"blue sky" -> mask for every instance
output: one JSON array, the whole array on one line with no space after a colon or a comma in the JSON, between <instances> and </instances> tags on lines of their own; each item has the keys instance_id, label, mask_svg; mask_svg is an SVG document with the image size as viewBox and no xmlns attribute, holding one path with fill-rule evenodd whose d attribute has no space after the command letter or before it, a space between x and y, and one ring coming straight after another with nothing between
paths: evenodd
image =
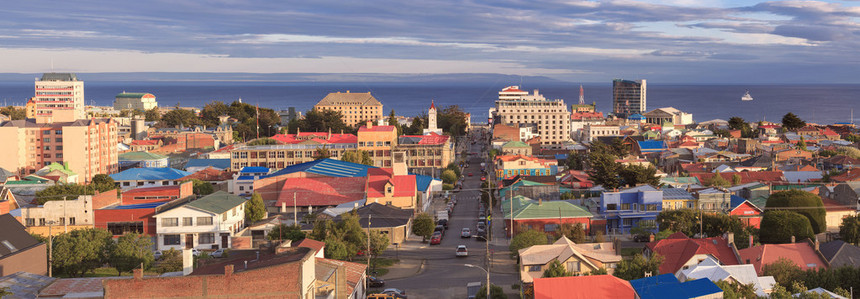
<instances>
[{"instance_id":1,"label":"blue sky","mask_svg":"<svg viewBox=\"0 0 860 299\"><path fill-rule=\"evenodd\" d=\"M16 1L5 3L0 15L0 73L37 73L52 70L79 72L199 72L434 74L459 73L494 73L520 75L540 75L573 82L605 82L613 78L648 79L652 82L691 83L857 83L860 67L860 1L633 1L548 1L515 0L485 1L276 1L75 1Z\"/></svg>"}]
</instances>

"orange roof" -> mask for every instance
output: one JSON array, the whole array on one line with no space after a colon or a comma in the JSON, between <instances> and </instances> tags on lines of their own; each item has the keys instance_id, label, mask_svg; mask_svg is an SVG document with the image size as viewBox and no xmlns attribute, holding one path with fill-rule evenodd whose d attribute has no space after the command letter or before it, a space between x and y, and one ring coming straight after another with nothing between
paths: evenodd
<instances>
[{"instance_id":1,"label":"orange roof","mask_svg":"<svg viewBox=\"0 0 860 299\"><path fill-rule=\"evenodd\" d=\"M534 280L534 299L563 298L575 299L580 298L618 298L631 299L635 298L635 292L629 282L611 275L595 275L591 276L576 276L545 278L538 278Z\"/></svg>"},{"instance_id":2,"label":"orange roof","mask_svg":"<svg viewBox=\"0 0 860 299\"><path fill-rule=\"evenodd\" d=\"M323 132L302 132L298 134L278 134L271 137L273 139L284 144L295 144L310 140L313 140L317 142L330 144L337 143L357 143L357 136L352 134L332 134L329 138L329 133ZM308 137L320 137L318 138L306 138Z\"/></svg>"},{"instance_id":3,"label":"orange roof","mask_svg":"<svg viewBox=\"0 0 860 299\"><path fill-rule=\"evenodd\" d=\"M832 212L841 211L855 211L856 209L854 207L842 204L834 200L826 198L822 198L822 201L826 211L834 211Z\"/></svg>"},{"instance_id":4,"label":"orange roof","mask_svg":"<svg viewBox=\"0 0 860 299\"><path fill-rule=\"evenodd\" d=\"M318 177L316 178L288 178L285 182L282 189L279 194L276 206L280 207L283 203L290 206L294 204L294 193L296 200L295 205L303 207L310 206L332 206L348 202L360 200L364 197L366 181L366 177Z\"/></svg>"},{"instance_id":5,"label":"orange roof","mask_svg":"<svg viewBox=\"0 0 860 299\"><path fill-rule=\"evenodd\" d=\"M219 149L215 151L212 152L214 153L231 152L233 149L235 145L233 144L226 146Z\"/></svg>"},{"instance_id":6,"label":"orange roof","mask_svg":"<svg viewBox=\"0 0 860 299\"><path fill-rule=\"evenodd\" d=\"M664 239L646 244L646 247L652 251L661 255L665 258L663 262L660 266L660 274L670 273L674 274L692 258L698 254L708 254L714 257L724 265L737 265L738 261L733 251L725 239L718 237L699 239L691 239L681 232L677 232Z\"/></svg>"},{"instance_id":7,"label":"orange roof","mask_svg":"<svg viewBox=\"0 0 860 299\"><path fill-rule=\"evenodd\" d=\"M571 114L571 120L593 119L602 119L603 117L603 113L601 112L576 112Z\"/></svg>"},{"instance_id":8,"label":"orange roof","mask_svg":"<svg viewBox=\"0 0 860 299\"><path fill-rule=\"evenodd\" d=\"M131 142L130 145L157 145L159 140L135 140Z\"/></svg>"},{"instance_id":9,"label":"orange roof","mask_svg":"<svg viewBox=\"0 0 860 299\"><path fill-rule=\"evenodd\" d=\"M324 242L314 240L309 238L305 238L300 241L292 247L306 247L311 249L316 253L317 253L324 248L325 244Z\"/></svg>"},{"instance_id":10,"label":"orange roof","mask_svg":"<svg viewBox=\"0 0 860 299\"><path fill-rule=\"evenodd\" d=\"M850 172L850 170L846 172L830 178L831 181L836 182L847 182L860 181L860 171L855 170Z\"/></svg>"},{"instance_id":11,"label":"orange roof","mask_svg":"<svg viewBox=\"0 0 860 299\"><path fill-rule=\"evenodd\" d=\"M387 132L396 131L396 127L387 125L383 126L373 126L369 128L366 126L361 126L358 131L359 132Z\"/></svg>"},{"instance_id":12,"label":"orange roof","mask_svg":"<svg viewBox=\"0 0 860 299\"><path fill-rule=\"evenodd\" d=\"M210 182L215 181L221 181L232 180L232 175L230 172L218 170L210 166L204 169L182 178L179 180L197 179Z\"/></svg>"},{"instance_id":13,"label":"orange roof","mask_svg":"<svg viewBox=\"0 0 860 299\"><path fill-rule=\"evenodd\" d=\"M503 90L502 88L502 92L523 92L523 90L517 89L519 88L512 86L508 86L510 87L505 87Z\"/></svg>"},{"instance_id":14,"label":"orange roof","mask_svg":"<svg viewBox=\"0 0 860 299\"><path fill-rule=\"evenodd\" d=\"M808 242L800 242L802 243L778 244L765 244L740 250L739 253L742 261L746 264L754 264L757 274L762 275L762 266L774 263L781 258L786 258L792 261L803 270L811 269L826 268L827 264L811 246Z\"/></svg>"},{"instance_id":15,"label":"orange roof","mask_svg":"<svg viewBox=\"0 0 860 299\"><path fill-rule=\"evenodd\" d=\"M416 175L403 175L395 176L391 173L394 171L390 168L368 168L367 183L367 197L369 198L385 196L385 185L390 182L393 186L393 196L398 197L410 197L416 195Z\"/></svg>"},{"instance_id":16,"label":"orange roof","mask_svg":"<svg viewBox=\"0 0 860 299\"><path fill-rule=\"evenodd\" d=\"M721 176L728 181L732 181L732 176L737 175L741 177L741 184L745 184L755 182L760 182L764 183L771 182L784 182L783 171L755 171L753 172L730 172L720 173ZM716 173L690 173L690 175L698 178L700 182L704 182L712 178Z\"/></svg>"},{"instance_id":17,"label":"orange roof","mask_svg":"<svg viewBox=\"0 0 860 299\"><path fill-rule=\"evenodd\" d=\"M432 132L430 134L424 135L402 135L399 137L421 138L418 144L433 144L437 145L439 144L443 144L449 140L450 136L446 135L440 135L436 133Z\"/></svg>"}]
</instances>

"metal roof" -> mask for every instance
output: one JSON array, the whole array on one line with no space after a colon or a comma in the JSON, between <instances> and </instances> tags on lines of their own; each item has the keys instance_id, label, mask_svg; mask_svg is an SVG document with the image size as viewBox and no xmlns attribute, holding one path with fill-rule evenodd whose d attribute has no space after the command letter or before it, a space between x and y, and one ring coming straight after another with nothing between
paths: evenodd
<instances>
[{"instance_id":1,"label":"metal roof","mask_svg":"<svg viewBox=\"0 0 860 299\"><path fill-rule=\"evenodd\" d=\"M116 181L145 181L168 180L176 180L189 175L192 173L171 168L132 168L122 172L110 175L110 177Z\"/></svg>"}]
</instances>

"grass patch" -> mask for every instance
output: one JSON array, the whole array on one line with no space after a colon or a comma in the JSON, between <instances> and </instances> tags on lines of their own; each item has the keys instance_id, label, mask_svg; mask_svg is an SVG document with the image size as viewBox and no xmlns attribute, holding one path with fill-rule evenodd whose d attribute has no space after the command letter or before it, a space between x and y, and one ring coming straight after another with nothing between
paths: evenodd
<instances>
[{"instance_id":1,"label":"grass patch","mask_svg":"<svg viewBox=\"0 0 860 299\"><path fill-rule=\"evenodd\" d=\"M631 256L631 257L637 254L643 253L641 248L621 248L621 256L626 257Z\"/></svg>"},{"instance_id":2,"label":"grass patch","mask_svg":"<svg viewBox=\"0 0 860 299\"><path fill-rule=\"evenodd\" d=\"M83 275L83 277L105 277L126 276L132 276L132 272L124 272L120 276L115 268L109 267L98 268L93 270L92 272L88 272ZM145 271L144 274L146 276L155 276L159 275L159 273L152 271ZM56 275L55 273L55 277L69 278L68 276L62 275Z\"/></svg>"},{"instance_id":3,"label":"grass patch","mask_svg":"<svg viewBox=\"0 0 860 299\"><path fill-rule=\"evenodd\" d=\"M388 273L389 269L386 268L398 263L399 263L399 259L387 258L376 258L371 260L371 265L370 269L371 269L377 273L371 275L378 276L382 276ZM367 264L367 258L361 259L355 259L353 262L364 264Z\"/></svg>"}]
</instances>

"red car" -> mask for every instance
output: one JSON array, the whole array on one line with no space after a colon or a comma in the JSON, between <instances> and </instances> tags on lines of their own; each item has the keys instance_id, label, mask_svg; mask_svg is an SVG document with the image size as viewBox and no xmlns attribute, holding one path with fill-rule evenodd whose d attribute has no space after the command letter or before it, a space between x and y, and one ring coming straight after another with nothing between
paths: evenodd
<instances>
[{"instance_id":1,"label":"red car","mask_svg":"<svg viewBox=\"0 0 860 299\"><path fill-rule=\"evenodd\" d=\"M468 176L471 177L473 176L473 173L469 172L471 173L468 173Z\"/></svg>"},{"instance_id":2,"label":"red car","mask_svg":"<svg viewBox=\"0 0 860 299\"><path fill-rule=\"evenodd\" d=\"M442 235L440 232L434 232L434 233L431 238L430 243L430 245L437 245L441 243Z\"/></svg>"},{"instance_id":3,"label":"red car","mask_svg":"<svg viewBox=\"0 0 860 299\"><path fill-rule=\"evenodd\" d=\"M486 177L481 177L481 181L486 181Z\"/></svg>"}]
</instances>

